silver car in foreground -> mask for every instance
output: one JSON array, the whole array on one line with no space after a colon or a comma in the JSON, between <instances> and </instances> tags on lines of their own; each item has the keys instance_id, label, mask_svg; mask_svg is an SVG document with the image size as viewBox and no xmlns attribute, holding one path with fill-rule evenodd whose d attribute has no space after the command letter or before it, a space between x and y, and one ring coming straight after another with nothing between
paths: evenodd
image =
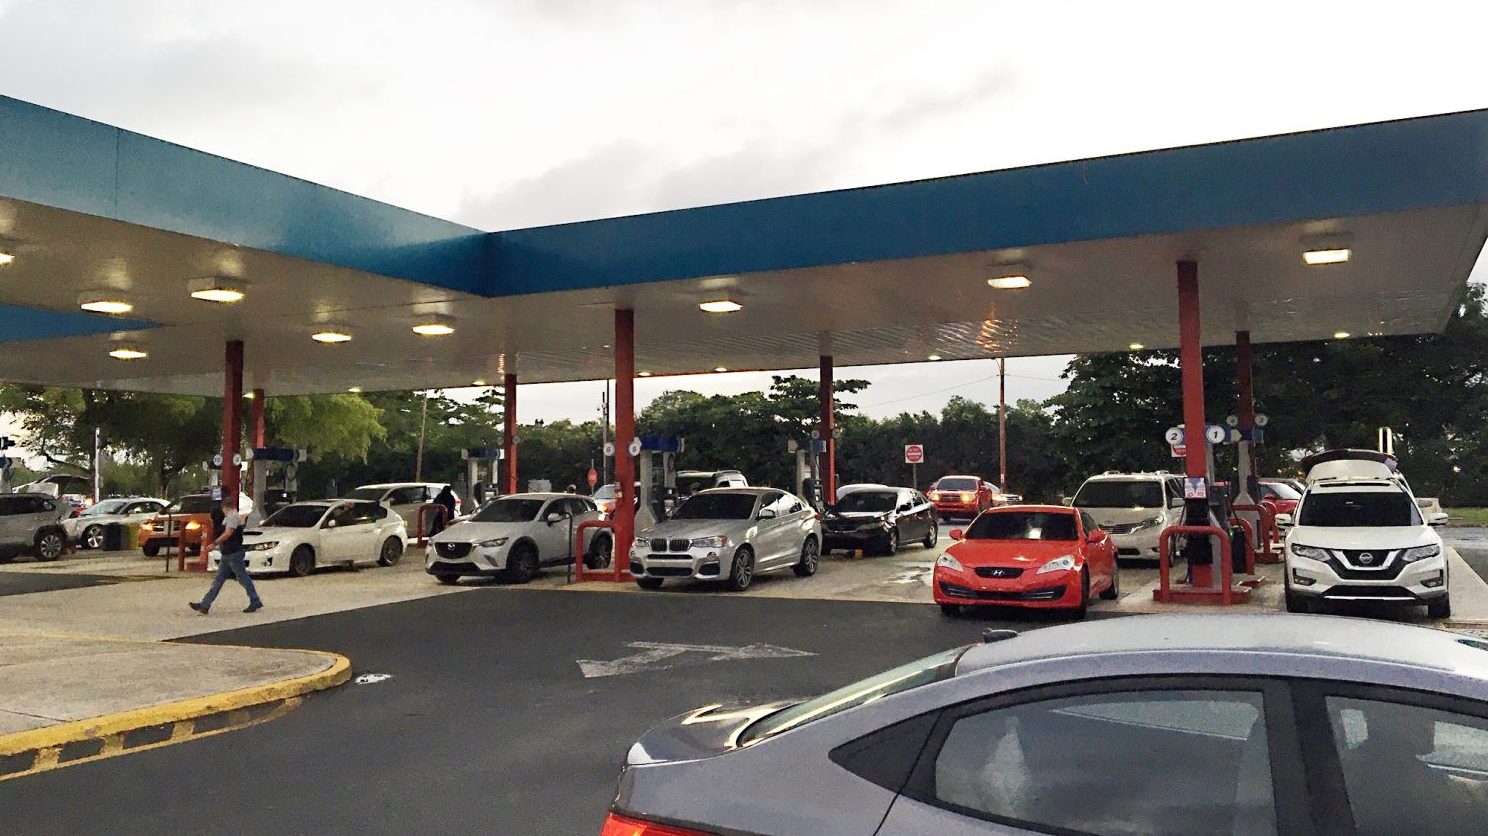
<instances>
[{"instance_id":1,"label":"silver car in foreground","mask_svg":"<svg viewBox=\"0 0 1488 836\"><path fill-rule=\"evenodd\" d=\"M1413 626L1333 617L1270 615L1128 617L1031 631L988 631L988 642L914 662L809 701L752 707L710 706L672 720L649 733L629 750L605 833L927 834L1093 833L1100 834L1449 834L1482 832L1488 816L1488 641Z\"/></svg>"},{"instance_id":2,"label":"silver car in foreground","mask_svg":"<svg viewBox=\"0 0 1488 836\"><path fill-rule=\"evenodd\" d=\"M803 578L815 574L819 564L821 533L819 517L803 498L774 488L719 488L698 492L687 499L668 520L637 534L630 556L630 570L641 588L655 590L669 577L724 582L733 591L748 589L757 574L790 569Z\"/></svg>"}]
</instances>

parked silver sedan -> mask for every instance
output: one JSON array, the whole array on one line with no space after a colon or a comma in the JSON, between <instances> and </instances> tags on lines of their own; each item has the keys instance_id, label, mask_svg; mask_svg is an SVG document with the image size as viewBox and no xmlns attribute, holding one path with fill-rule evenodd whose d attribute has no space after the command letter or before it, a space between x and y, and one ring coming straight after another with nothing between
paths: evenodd
<instances>
[{"instance_id":1,"label":"parked silver sedan","mask_svg":"<svg viewBox=\"0 0 1488 836\"><path fill-rule=\"evenodd\" d=\"M660 588L668 577L725 582L730 590L741 591L748 588L757 574L790 569L803 578L815 574L819 564L821 533L819 517L802 497L771 488L721 488L702 491L688 498L668 520L637 534L630 556L630 569L640 587L653 590Z\"/></svg>"},{"instance_id":2,"label":"parked silver sedan","mask_svg":"<svg viewBox=\"0 0 1488 836\"><path fill-rule=\"evenodd\" d=\"M662 725L634 744L627 757L605 833L1008 834L1012 833L1195 834L1357 833L1369 836L1479 833L1488 797L1488 642L1413 626L1343 618L1273 615L1126 617L1028 632L990 631L986 644L953 649L807 701L750 707L708 706ZM1155 780L1154 765L1177 767L1179 780Z\"/></svg>"}]
</instances>

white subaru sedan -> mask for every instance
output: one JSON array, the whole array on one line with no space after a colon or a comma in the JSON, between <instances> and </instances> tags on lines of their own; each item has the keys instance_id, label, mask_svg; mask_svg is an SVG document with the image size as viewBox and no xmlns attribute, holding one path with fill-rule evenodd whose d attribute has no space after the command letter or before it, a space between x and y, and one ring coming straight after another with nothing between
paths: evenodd
<instances>
[{"instance_id":1,"label":"white subaru sedan","mask_svg":"<svg viewBox=\"0 0 1488 836\"><path fill-rule=\"evenodd\" d=\"M298 577L307 575L318 566L353 566L366 563L388 566L398 563L404 552L407 540L406 527L401 517L377 502L336 500L297 502L279 509L259 526L243 532L247 567L250 574L286 573ZM215 571L221 554L213 551L209 565Z\"/></svg>"}]
</instances>

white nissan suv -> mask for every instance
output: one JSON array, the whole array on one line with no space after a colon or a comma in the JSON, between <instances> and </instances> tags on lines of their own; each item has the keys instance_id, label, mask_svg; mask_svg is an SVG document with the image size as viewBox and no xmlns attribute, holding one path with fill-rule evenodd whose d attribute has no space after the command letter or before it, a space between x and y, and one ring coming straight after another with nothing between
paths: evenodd
<instances>
[{"instance_id":1,"label":"white nissan suv","mask_svg":"<svg viewBox=\"0 0 1488 836\"><path fill-rule=\"evenodd\" d=\"M1404 478L1383 472L1376 476L1338 476L1310 479L1294 516L1278 515L1278 524L1289 528L1285 541L1285 595L1288 612L1308 612L1324 602L1387 602L1425 605L1430 618L1449 618L1448 566L1441 538L1432 528L1447 521L1444 513L1424 520Z\"/></svg>"}]
</instances>

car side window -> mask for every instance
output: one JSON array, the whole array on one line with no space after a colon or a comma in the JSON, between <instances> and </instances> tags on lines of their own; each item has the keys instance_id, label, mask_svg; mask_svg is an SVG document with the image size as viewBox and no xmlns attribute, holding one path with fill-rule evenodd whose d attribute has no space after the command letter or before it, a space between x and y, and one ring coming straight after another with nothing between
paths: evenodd
<instances>
[{"instance_id":1,"label":"car side window","mask_svg":"<svg viewBox=\"0 0 1488 836\"><path fill-rule=\"evenodd\" d=\"M354 524L356 517L355 505L342 505L333 510L328 520L335 522L337 527L345 527Z\"/></svg>"},{"instance_id":2,"label":"car side window","mask_svg":"<svg viewBox=\"0 0 1488 836\"><path fill-rule=\"evenodd\" d=\"M970 714L955 720L934 759L927 801L964 815L1030 829L1085 833L1184 833L1275 834L1277 829L1263 696L1260 692L1219 690L1136 690L1043 700ZM1181 795L1151 778L1152 763L1182 763L1205 780L1187 783Z\"/></svg>"},{"instance_id":3,"label":"car side window","mask_svg":"<svg viewBox=\"0 0 1488 836\"><path fill-rule=\"evenodd\" d=\"M352 524L364 524L371 523L381 518L386 509L375 503L358 503L353 506Z\"/></svg>"},{"instance_id":4,"label":"car side window","mask_svg":"<svg viewBox=\"0 0 1488 836\"><path fill-rule=\"evenodd\" d=\"M14 515L20 513L19 506L19 497L14 497L0 496L0 516Z\"/></svg>"},{"instance_id":5,"label":"car side window","mask_svg":"<svg viewBox=\"0 0 1488 836\"><path fill-rule=\"evenodd\" d=\"M576 516L597 512L597 508L592 501L581 498L575 498L569 500L570 507Z\"/></svg>"},{"instance_id":6,"label":"car side window","mask_svg":"<svg viewBox=\"0 0 1488 836\"><path fill-rule=\"evenodd\" d=\"M400 505L421 504L427 501L427 490L421 486L416 486L397 489L390 494L389 501L394 505Z\"/></svg>"},{"instance_id":7,"label":"car side window","mask_svg":"<svg viewBox=\"0 0 1488 836\"><path fill-rule=\"evenodd\" d=\"M38 514L50 512L56 510L56 505L51 501L41 497L28 496L22 498L19 513L24 514Z\"/></svg>"},{"instance_id":8,"label":"car side window","mask_svg":"<svg viewBox=\"0 0 1488 836\"><path fill-rule=\"evenodd\" d=\"M1098 524L1087 511L1079 511L1082 524L1085 530L1086 536L1099 529Z\"/></svg>"},{"instance_id":9,"label":"car side window","mask_svg":"<svg viewBox=\"0 0 1488 836\"><path fill-rule=\"evenodd\" d=\"M783 516L787 507L783 502L787 496L782 492L778 491L774 491L765 495L761 502L760 506L761 510L767 509L773 512L778 516Z\"/></svg>"},{"instance_id":10,"label":"car side window","mask_svg":"<svg viewBox=\"0 0 1488 836\"><path fill-rule=\"evenodd\" d=\"M1484 794L1488 789L1488 720L1426 707L1375 700L1327 696L1326 707L1347 795L1358 834L1367 836L1407 833L1431 836L1463 832L1464 823L1481 819Z\"/></svg>"}]
</instances>

